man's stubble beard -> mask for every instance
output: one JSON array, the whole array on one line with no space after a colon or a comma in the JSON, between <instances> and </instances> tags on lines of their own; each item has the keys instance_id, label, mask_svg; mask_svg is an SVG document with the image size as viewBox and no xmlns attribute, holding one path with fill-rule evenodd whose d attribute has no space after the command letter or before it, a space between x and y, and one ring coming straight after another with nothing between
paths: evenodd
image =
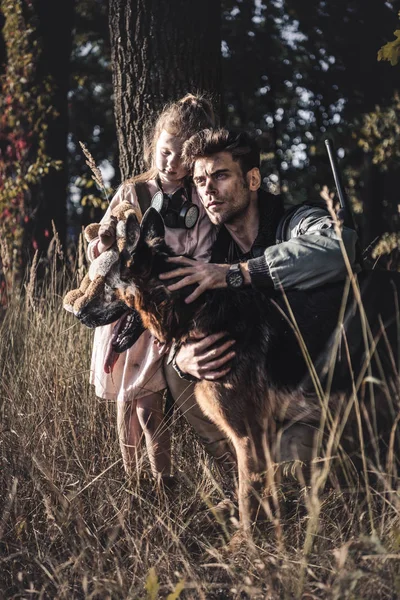
<instances>
[{"instance_id":1,"label":"man's stubble beard","mask_svg":"<svg viewBox=\"0 0 400 600\"><path fill-rule=\"evenodd\" d=\"M250 205L251 199L251 194L247 180L243 178L241 186L238 191L238 194L246 194L247 198L246 202L242 203L240 207L236 207L233 205L227 209L225 213L220 215L211 214L208 215L212 223L219 226L224 225L229 225L233 224L237 221L241 220L243 216L247 211ZM225 198L222 197L221 200L225 202ZM229 200L226 205L229 207Z\"/></svg>"}]
</instances>

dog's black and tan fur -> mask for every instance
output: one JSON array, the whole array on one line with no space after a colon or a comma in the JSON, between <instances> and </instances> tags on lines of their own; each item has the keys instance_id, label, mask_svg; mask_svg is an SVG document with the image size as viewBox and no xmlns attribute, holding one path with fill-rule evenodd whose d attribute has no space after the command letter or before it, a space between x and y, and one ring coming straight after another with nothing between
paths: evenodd
<instances>
[{"instance_id":1,"label":"dog's black and tan fur","mask_svg":"<svg viewBox=\"0 0 400 600\"><path fill-rule=\"evenodd\" d=\"M239 508L243 525L249 526L249 503L251 489L260 479L259 475L266 469L266 441L271 448L275 421L304 421L318 426L321 413L321 404L312 382L307 364L297 336L283 294L269 291L268 296L250 288L236 291L225 289L209 291L189 306L183 301L189 291L171 293L157 276L177 266L165 260L173 254L164 242L164 225L157 211L149 208L140 227L134 216L130 217L127 224L127 244L121 259L121 278L133 284L135 309L140 313L143 323L160 341L168 343L190 339L192 331L208 334L224 331L236 341L235 347L236 355L230 373L218 381L200 381L195 388L196 399L206 415L230 437L237 453L239 476ZM288 292L286 297L293 313L299 330L322 383L330 376L329 365L333 348L332 335L336 327L343 297L344 284L332 284L321 288L305 292L295 291ZM353 310L353 316L348 318L346 341L340 344L331 390L329 409L334 414L337 400L352 389L352 376L356 378L363 364L364 355L358 310L348 308L348 315ZM369 316L377 311L377 299L380 295L379 312L383 321L390 319L394 310L393 289L399 287L398 277L389 278L387 273L374 273L372 282L364 281L369 287L367 312ZM379 335L382 347L386 345L387 331L383 337ZM347 347L351 356L352 364L350 369L347 357ZM376 313L377 332L381 325Z\"/></svg>"}]
</instances>

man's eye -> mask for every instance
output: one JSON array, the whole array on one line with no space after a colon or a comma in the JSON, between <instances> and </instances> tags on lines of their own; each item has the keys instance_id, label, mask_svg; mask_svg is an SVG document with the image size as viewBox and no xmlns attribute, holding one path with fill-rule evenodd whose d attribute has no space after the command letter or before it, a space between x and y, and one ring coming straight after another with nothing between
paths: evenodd
<instances>
[{"instance_id":1,"label":"man's eye","mask_svg":"<svg viewBox=\"0 0 400 600\"><path fill-rule=\"evenodd\" d=\"M165 149L161 150L161 151L164 156L168 156L170 153L170 151Z\"/></svg>"},{"instance_id":2,"label":"man's eye","mask_svg":"<svg viewBox=\"0 0 400 600\"><path fill-rule=\"evenodd\" d=\"M226 174L224 173L218 173L215 175L216 179L224 179L226 176Z\"/></svg>"},{"instance_id":3,"label":"man's eye","mask_svg":"<svg viewBox=\"0 0 400 600\"><path fill-rule=\"evenodd\" d=\"M205 179L199 179L195 180L195 185L201 187L199 186L204 186L205 182Z\"/></svg>"}]
</instances>

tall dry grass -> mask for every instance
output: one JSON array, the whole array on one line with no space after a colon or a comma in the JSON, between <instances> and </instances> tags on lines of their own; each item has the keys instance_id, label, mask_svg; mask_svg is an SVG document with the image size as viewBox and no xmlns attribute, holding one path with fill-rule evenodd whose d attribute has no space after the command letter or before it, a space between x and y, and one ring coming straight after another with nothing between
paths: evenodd
<instances>
[{"instance_id":1,"label":"tall dry grass","mask_svg":"<svg viewBox=\"0 0 400 600\"><path fill-rule=\"evenodd\" d=\"M155 488L145 455L134 478L127 480L122 467L116 435L114 404L97 399L87 383L92 334L60 307L64 290L74 285L74 280L57 271L56 262L49 267L46 282L40 286L34 281L37 264L33 266L25 294L14 291L0 325L0 408L1 412L0 533L0 597L24 599L153 599L157 598L214 599L356 599L391 599L400 595L400 502L396 480L380 470L365 490L354 475L346 489L330 485L331 460L315 464L309 484L294 483L282 487L276 497L279 507L267 512L269 516L254 532L254 547L238 543L235 517L218 522L208 509L222 499L233 484L222 480L185 423L177 414L173 426L173 454L178 482L175 489L165 494Z\"/></svg>"}]
</instances>

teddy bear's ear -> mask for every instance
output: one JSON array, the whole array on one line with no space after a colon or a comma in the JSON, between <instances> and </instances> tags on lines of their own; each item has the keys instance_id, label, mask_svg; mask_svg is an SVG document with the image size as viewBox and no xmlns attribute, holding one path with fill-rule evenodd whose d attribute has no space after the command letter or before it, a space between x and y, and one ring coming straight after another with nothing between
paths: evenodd
<instances>
[{"instance_id":1,"label":"teddy bear's ear","mask_svg":"<svg viewBox=\"0 0 400 600\"><path fill-rule=\"evenodd\" d=\"M98 232L100 227L100 223L91 223L85 228L84 233L85 238L88 243L98 236Z\"/></svg>"},{"instance_id":2,"label":"teddy bear's ear","mask_svg":"<svg viewBox=\"0 0 400 600\"><path fill-rule=\"evenodd\" d=\"M149 207L145 213L141 222L141 229L142 235L145 241L149 242L156 238L165 238L165 229L164 222L161 216L157 210L153 207Z\"/></svg>"},{"instance_id":3,"label":"teddy bear's ear","mask_svg":"<svg viewBox=\"0 0 400 600\"><path fill-rule=\"evenodd\" d=\"M141 235L141 231L139 223L135 214L130 214L127 219L126 224L126 248L131 254L135 251Z\"/></svg>"}]
</instances>

